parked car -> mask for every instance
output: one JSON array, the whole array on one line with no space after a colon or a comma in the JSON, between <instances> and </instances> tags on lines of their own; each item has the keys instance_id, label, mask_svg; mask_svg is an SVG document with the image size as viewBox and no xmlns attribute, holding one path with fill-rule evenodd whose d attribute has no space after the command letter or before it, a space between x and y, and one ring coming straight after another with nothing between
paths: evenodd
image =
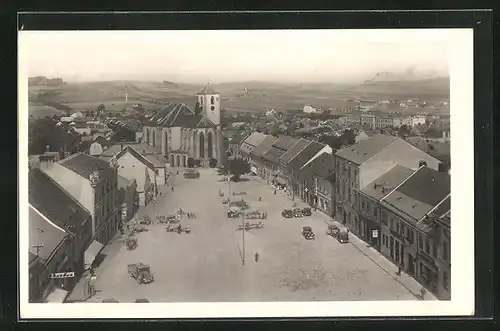
<instances>
[{"instance_id":1,"label":"parked car","mask_svg":"<svg viewBox=\"0 0 500 331\"><path fill-rule=\"evenodd\" d=\"M130 276L136 280L138 284L148 284L153 282L154 278L150 271L150 266L142 263L137 263L135 264L129 264L127 267L128 272Z\"/></svg>"},{"instance_id":2,"label":"parked car","mask_svg":"<svg viewBox=\"0 0 500 331\"><path fill-rule=\"evenodd\" d=\"M293 216L297 218L299 218L303 216L302 209L300 208L294 208L293 211Z\"/></svg>"},{"instance_id":3,"label":"parked car","mask_svg":"<svg viewBox=\"0 0 500 331\"><path fill-rule=\"evenodd\" d=\"M347 228L343 225L337 221L333 221L332 224L328 225L328 228L326 234L332 236L332 237L337 239L340 243L348 243L349 241L349 234Z\"/></svg>"},{"instance_id":4,"label":"parked car","mask_svg":"<svg viewBox=\"0 0 500 331\"><path fill-rule=\"evenodd\" d=\"M186 169L183 175L185 179L196 179L200 177L199 171L191 169Z\"/></svg>"},{"instance_id":5,"label":"parked car","mask_svg":"<svg viewBox=\"0 0 500 331\"><path fill-rule=\"evenodd\" d=\"M311 227L309 226L304 226L303 229L302 234L306 240L314 240L315 238L315 236L313 232Z\"/></svg>"},{"instance_id":6,"label":"parked car","mask_svg":"<svg viewBox=\"0 0 500 331\"><path fill-rule=\"evenodd\" d=\"M294 215L293 214L292 210L288 209L286 209L281 212L283 213L281 213L284 218L293 218Z\"/></svg>"},{"instance_id":7,"label":"parked car","mask_svg":"<svg viewBox=\"0 0 500 331\"><path fill-rule=\"evenodd\" d=\"M115 299L111 298L109 299L104 299L103 298L102 303L119 303L119 301Z\"/></svg>"},{"instance_id":8,"label":"parked car","mask_svg":"<svg viewBox=\"0 0 500 331\"><path fill-rule=\"evenodd\" d=\"M303 208L302 211L302 215L305 216L310 216L312 215L312 211L311 208L307 207L305 208Z\"/></svg>"},{"instance_id":9,"label":"parked car","mask_svg":"<svg viewBox=\"0 0 500 331\"><path fill-rule=\"evenodd\" d=\"M135 303L149 303L149 300L145 298L139 298L141 299L137 299L136 298Z\"/></svg>"}]
</instances>

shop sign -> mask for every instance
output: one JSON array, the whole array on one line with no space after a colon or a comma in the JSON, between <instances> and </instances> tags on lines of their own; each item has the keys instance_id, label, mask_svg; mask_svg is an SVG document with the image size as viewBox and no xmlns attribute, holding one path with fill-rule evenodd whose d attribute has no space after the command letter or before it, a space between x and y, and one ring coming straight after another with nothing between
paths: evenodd
<instances>
[{"instance_id":1,"label":"shop sign","mask_svg":"<svg viewBox=\"0 0 500 331\"><path fill-rule=\"evenodd\" d=\"M372 237L374 238L378 238L378 230L372 230Z\"/></svg>"},{"instance_id":2,"label":"shop sign","mask_svg":"<svg viewBox=\"0 0 500 331\"><path fill-rule=\"evenodd\" d=\"M50 276L51 279L70 278L72 278L76 275L75 274L74 272L62 272L60 273L51 273Z\"/></svg>"}]
</instances>

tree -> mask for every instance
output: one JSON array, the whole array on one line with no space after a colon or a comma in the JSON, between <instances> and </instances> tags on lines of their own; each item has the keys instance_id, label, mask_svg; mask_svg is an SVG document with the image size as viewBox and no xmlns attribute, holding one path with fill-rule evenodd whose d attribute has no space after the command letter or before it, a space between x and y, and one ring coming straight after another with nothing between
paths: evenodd
<instances>
[{"instance_id":1,"label":"tree","mask_svg":"<svg viewBox=\"0 0 500 331\"><path fill-rule=\"evenodd\" d=\"M242 175L250 172L250 166L248 162L240 158L236 158L238 159L233 159L229 161L229 171L233 176L233 180L238 182L241 176Z\"/></svg>"},{"instance_id":2,"label":"tree","mask_svg":"<svg viewBox=\"0 0 500 331\"><path fill-rule=\"evenodd\" d=\"M190 157L187 160L187 167L189 168L193 168L194 166L194 159Z\"/></svg>"},{"instance_id":3,"label":"tree","mask_svg":"<svg viewBox=\"0 0 500 331\"><path fill-rule=\"evenodd\" d=\"M30 155L37 154L44 154L46 146L50 146L51 151L58 151L61 149L69 151L75 150L81 140L81 136L78 134L69 130L62 125L58 125L51 117L47 117L43 118L34 118L29 121L28 130L28 152Z\"/></svg>"},{"instance_id":4,"label":"tree","mask_svg":"<svg viewBox=\"0 0 500 331\"><path fill-rule=\"evenodd\" d=\"M408 136L410 134L410 130L408 126L405 124L403 124L403 125L399 127L398 132L400 136L406 136L404 135Z\"/></svg>"},{"instance_id":5,"label":"tree","mask_svg":"<svg viewBox=\"0 0 500 331\"><path fill-rule=\"evenodd\" d=\"M343 145L351 145L355 143L355 136L352 130L346 129L340 137L340 140Z\"/></svg>"},{"instance_id":6,"label":"tree","mask_svg":"<svg viewBox=\"0 0 500 331\"><path fill-rule=\"evenodd\" d=\"M97 114L102 114L105 108L105 105L103 104L101 104L97 106L96 111Z\"/></svg>"},{"instance_id":7,"label":"tree","mask_svg":"<svg viewBox=\"0 0 500 331\"><path fill-rule=\"evenodd\" d=\"M209 166L212 168L215 168L217 165L217 159L214 158L210 158L209 162Z\"/></svg>"}]
</instances>

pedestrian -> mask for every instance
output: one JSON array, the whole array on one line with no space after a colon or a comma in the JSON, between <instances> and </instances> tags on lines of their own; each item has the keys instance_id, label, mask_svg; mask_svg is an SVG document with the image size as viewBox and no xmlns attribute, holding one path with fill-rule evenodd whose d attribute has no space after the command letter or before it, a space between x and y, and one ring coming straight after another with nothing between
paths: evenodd
<instances>
[{"instance_id":1,"label":"pedestrian","mask_svg":"<svg viewBox=\"0 0 500 331\"><path fill-rule=\"evenodd\" d=\"M174 187L172 185L171 189L173 193L174 191Z\"/></svg>"},{"instance_id":2,"label":"pedestrian","mask_svg":"<svg viewBox=\"0 0 500 331\"><path fill-rule=\"evenodd\" d=\"M277 192L275 188L274 193L275 196Z\"/></svg>"},{"instance_id":3,"label":"pedestrian","mask_svg":"<svg viewBox=\"0 0 500 331\"><path fill-rule=\"evenodd\" d=\"M259 256L258 252L256 252L255 255L255 262L258 262Z\"/></svg>"},{"instance_id":4,"label":"pedestrian","mask_svg":"<svg viewBox=\"0 0 500 331\"><path fill-rule=\"evenodd\" d=\"M401 273L402 269L400 265L398 265L398 270L396 274L399 276L401 275Z\"/></svg>"},{"instance_id":5,"label":"pedestrian","mask_svg":"<svg viewBox=\"0 0 500 331\"><path fill-rule=\"evenodd\" d=\"M179 171L177 170L176 174L179 175Z\"/></svg>"},{"instance_id":6,"label":"pedestrian","mask_svg":"<svg viewBox=\"0 0 500 331\"><path fill-rule=\"evenodd\" d=\"M191 217L191 213L189 211L187 214L188 219L192 218Z\"/></svg>"},{"instance_id":7,"label":"pedestrian","mask_svg":"<svg viewBox=\"0 0 500 331\"><path fill-rule=\"evenodd\" d=\"M420 296L422 300L423 300L426 293L426 289L422 286L420 290Z\"/></svg>"}]
</instances>

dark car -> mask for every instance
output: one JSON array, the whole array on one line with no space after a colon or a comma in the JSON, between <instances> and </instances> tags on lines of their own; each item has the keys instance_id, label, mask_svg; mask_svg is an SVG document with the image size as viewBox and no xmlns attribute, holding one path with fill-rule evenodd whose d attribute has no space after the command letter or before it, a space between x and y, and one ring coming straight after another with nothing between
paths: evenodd
<instances>
[{"instance_id":1,"label":"dark car","mask_svg":"<svg viewBox=\"0 0 500 331\"><path fill-rule=\"evenodd\" d=\"M286 209L281 212L283 213L281 213L284 218L293 218L293 214L292 210L288 209Z\"/></svg>"},{"instance_id":2,"label":"dark car","mask_svg":"<svg viewBox=\"0 0 500 331\"><path fill-rule=\"evenodd\" d=\"M312 211L311 208L307 207L305 208L303 208L302 211L302 215L305 216L310 216L312 215Z\"/></svg>"},{"instance_id":3,"label":"dark car","mask_svg":"<svg viewBox=\"0 0 500 331\"><path fill-rule=\"evenodd\" d=\"M141 299L137 299L136 298L135 303L149 303L149 300L145 298L139 298Z\"/></svg>"},{"instance_id":4,"label":"dark car","mask_svg":"<svg viewBox=\"0 0 500 331\"><path fill-rule=\"evenodd\" d=\"M306 240L311 240L315 239L315 236L313 232L311 227L309 226L304 226L303 229L302 234Z\"/></svg>"}]
</instances>

